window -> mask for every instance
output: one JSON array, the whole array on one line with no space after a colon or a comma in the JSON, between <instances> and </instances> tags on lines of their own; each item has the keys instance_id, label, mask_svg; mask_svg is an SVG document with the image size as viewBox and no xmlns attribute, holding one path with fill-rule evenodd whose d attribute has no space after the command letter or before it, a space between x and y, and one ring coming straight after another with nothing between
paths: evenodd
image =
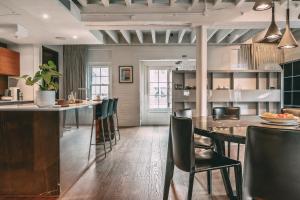
<instances>
[{"instance_id":1,"label":"window","mask_svg":"<svg viewBox=\"0 0 300 200\"><path fill-rule=\"evenodd\" d=\"M89 69L89 80L88 78L89 84L89 91L91 95L90 95L92 99L96 98L97 95L99 95L101 99L110 97L109 96L109 67L107 66L90 66Z\"/></svg>"},{"instance_id":2,"label":"window","mask_svg":"<svg viewBox=\"0 0 300 200\"><path fill-rule=\"evenodd\" d=\"M165 110L169 111L171 108L171 99L172 93L171 95L172 88L172 84L171 82L172 78L172 74L171 70L167 69L149 69L148 83L149 101L149 109L154 110Z\"/></svg>"}]
</instances>

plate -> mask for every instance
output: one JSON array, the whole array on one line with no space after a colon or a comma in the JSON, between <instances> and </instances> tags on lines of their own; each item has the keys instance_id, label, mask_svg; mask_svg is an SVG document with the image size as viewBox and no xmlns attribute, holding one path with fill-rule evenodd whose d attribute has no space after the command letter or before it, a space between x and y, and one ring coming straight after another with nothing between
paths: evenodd
<instances>
[{"instance_id":1,"label":"plate","mask_svg":"<svg viewBox=\"0 0 300 200\"><path fill-rule=\"evenodd\" d=\"M287 123L298 123L298 118L296 117L292 119L290 118L270 118L262 116L260 116L260 118L266 121L279 124L280 123L284 123L282 124Z\"/></svg>"},{"instance_id":2,"label":"plate","mask_svg":"<svg viewBox=\"0 0 300 200\"><path fill-rule=\"evenodd\" d=\"M281 123L271 122L265 121L267 122L262 122L262 124L270 125L281 126L298 126L299 124L299 123L294 121L294 122Z\"/></svg>"}]
</instances>

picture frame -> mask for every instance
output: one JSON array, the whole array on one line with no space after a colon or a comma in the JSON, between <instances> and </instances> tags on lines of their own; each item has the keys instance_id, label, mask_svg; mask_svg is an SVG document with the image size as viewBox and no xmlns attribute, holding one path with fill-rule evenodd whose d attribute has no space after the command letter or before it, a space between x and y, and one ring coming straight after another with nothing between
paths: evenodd
<instances>
[{"instance_id":1,"label":"picture frame","mask_svg":"<svg viewBox=\"0 0 300 200\"><path fill-rule=\"evenodd\" d=\"M133 66L119 66L119 83L133 83Z\"/></svg>"}]
</instances>

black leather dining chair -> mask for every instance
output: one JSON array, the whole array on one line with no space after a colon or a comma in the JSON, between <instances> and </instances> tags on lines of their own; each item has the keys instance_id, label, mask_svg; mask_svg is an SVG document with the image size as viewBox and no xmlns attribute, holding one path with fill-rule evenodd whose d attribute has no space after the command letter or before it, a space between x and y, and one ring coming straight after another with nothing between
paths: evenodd
<instances>
[{"instance_id":1,"label":"black leather dining chair","mask_svg":"<svg viewBox=\"0 0 300 200\"><path fill-rule=\"evenodd\" d=\"M300 199L300 175L299 171L300 167L300 159L299 155L300 149L300 130L292 130L275 128L271 128L250 126L247 131L247 136L244 166L244 181L243 185L244 189L244 198L275 200L293 200Z\"/></svg>"},{"instance_id":2,"label":"black leather dining chair","mask_svg":"<svg viewBox=\"0 0 300 200\"><path fill-rule=\"evenodd\" d=\"M114 125L114 130L117 134L118 132L119 138L120 141L120 135L119 126L118 119L119 121L118 116L118 98L114 98L113 111L113 116L116 120L116 123Z\"/></svg>"},{"instance_id":3,"label":"black leather dining chair","mask_svg":"<svg viewBox=\"0 0 300 200\"><path fill-rule=\"evenodd\" d=\"M108 102L109 102L108 105L108 111L107 120L106 120L109 136L110 144L113 137L115 140L115 144L116 142L115 131L113 119L114 111L113 113L114 99L109 99Z\"/></svg>"},{"instance_id":4,"label":"black leather dining chair","mask_svg":"<svg viewBox=\"0 0 300 200\"><path fill-rule=\"evenodd\" d=\"M241 163L218 154L216 152L212 151L207 152L207 150L200 152L195 153L194 143L193 136L193 128L192 119L190 118L171 116L171 146L172 150L171 152L173 161L175 166L181 170L189 173L190 175L189 179L188 194L188 200L191 200L192 198L193 185L195 173L204 172L210 170L222 169L229 167L234 167L235 171L236 179L237 199L241 199L242 189ZM168 195L164 195L164 199L168 199ZM165 183L170 184L170 181L166 180ZM169 188L169 186L165 186L165 188ZM167 192L169 190L164 190Z\"/></svg>"},{"instance_id":5,"label":"black leather dining chair","mask_svg":"<svg viewBox=\"0 0 300 200\"><path fill-rule=\"evenodd\" d=\"M194 135L194 147L196 148L209 150L213 150L214 148L214 143L212 139L208 137L202 136L195 134ZM174 116L181 117L192 118L192 110L189 108L185 109L182 109L175 112L174 111ZM210 170L208 170L207 173L207 186L208 194L211 194L212 188L212 174Z\"/></svg>"}]
</instances>

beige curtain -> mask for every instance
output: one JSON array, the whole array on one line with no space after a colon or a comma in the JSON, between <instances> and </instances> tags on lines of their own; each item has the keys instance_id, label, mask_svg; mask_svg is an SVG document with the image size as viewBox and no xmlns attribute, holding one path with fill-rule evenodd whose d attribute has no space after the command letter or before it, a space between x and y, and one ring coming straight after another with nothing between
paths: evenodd
<instances>
[{"instance_id":1,"label":"beige curtain","mask_svg":"<svg viewBox=\"0 0 300 200\"><path fill-rule=\"evenodd\" d=\"M280 64L284 62L284 55L283 50L281 50L277 48L277 44L256 43L252 44L242 44L240 49L239 60L239 65L243 68L251 69L255 69L264 68L264 66L271 64Z\"/></svg>"},{"instance_id":2,"label":"beige curtain","mask_svg":"<svg viewBox=\"0 0 300 200\"><path fill-rule=\"evenodd\" d=\"M85 98L85 94L79 91L78 88L86 88L86 79L87 59L87 55L88 49L86 45L66 45L68 46L64 46L63 51L64 49L63 56L63 92L65 100L72 91L77 93L77 98Z\"/></svg>"}]
</instances>

